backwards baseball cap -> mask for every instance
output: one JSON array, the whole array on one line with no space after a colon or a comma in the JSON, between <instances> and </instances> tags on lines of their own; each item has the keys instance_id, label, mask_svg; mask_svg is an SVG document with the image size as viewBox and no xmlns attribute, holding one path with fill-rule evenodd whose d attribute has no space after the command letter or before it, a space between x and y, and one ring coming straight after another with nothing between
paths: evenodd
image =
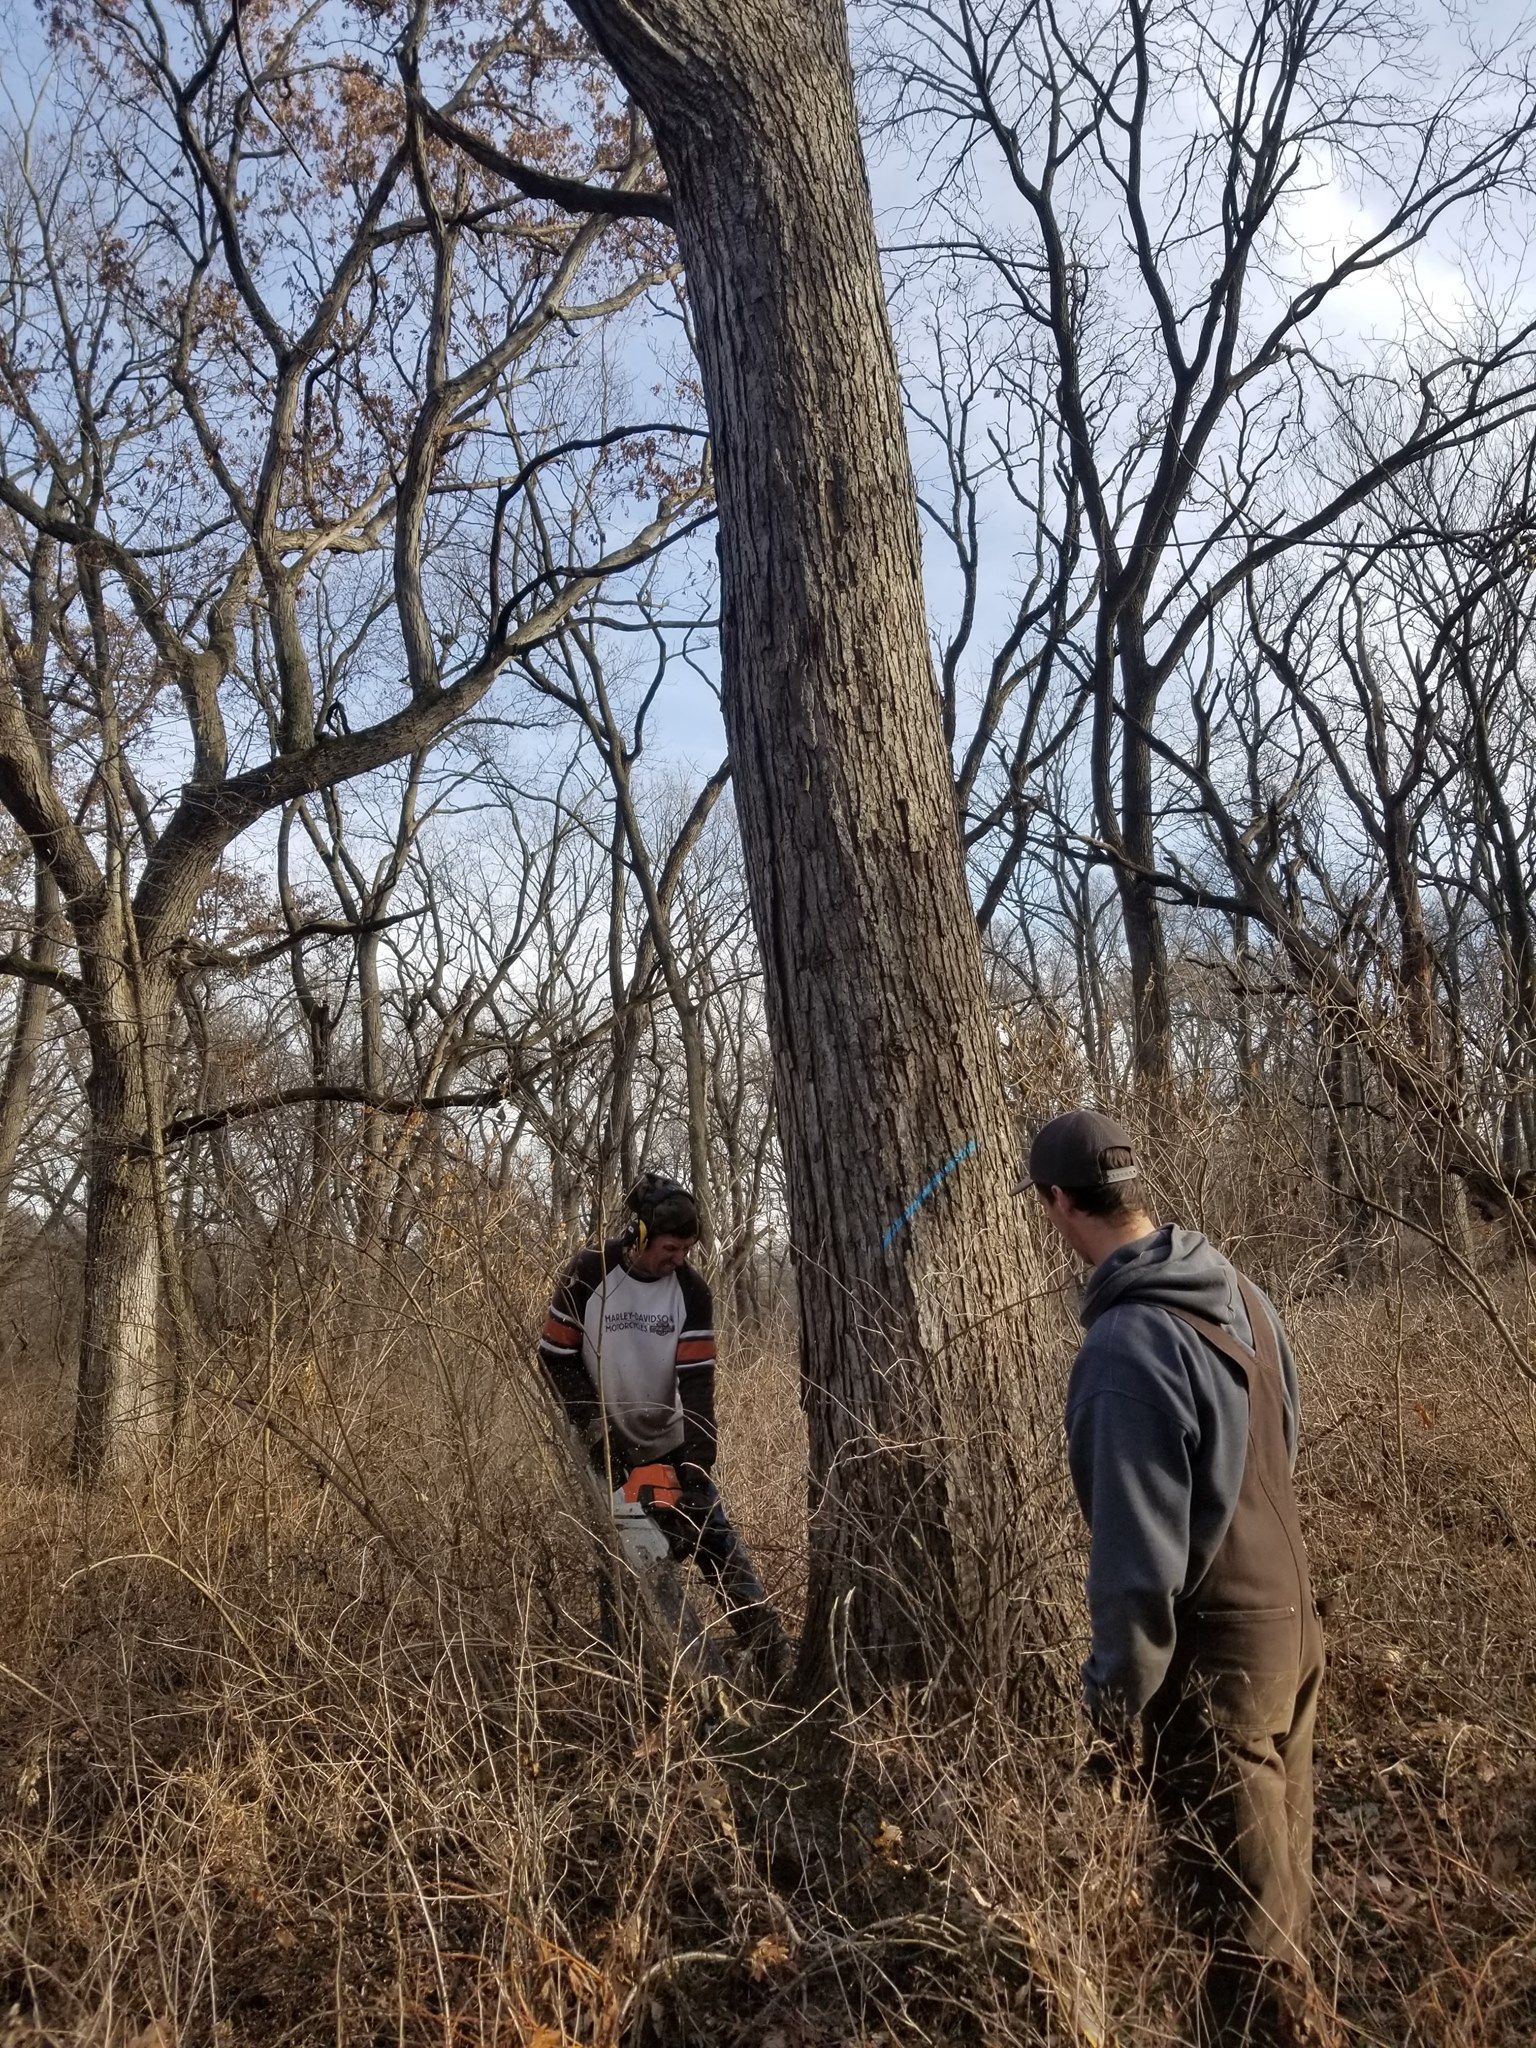
<instances>
[{"instance_id":1,"label":"backwards baseball cap","mask_svg":"<svg viewBox=\"0 0 1536 2048\"><path fill-rule=\"evenodd\" d=\"M1028 1155L1027 1176L1031 1184L1043 1187L1057 1186L1070 1192L1106 1188L1136 1180L1139 1170L1129 1136L1117 1122L1101 1112L1085 1108L1063 1113L1049 1120L1036 1134ZM1121 1155L1121 1163L1109 1164L1110 1155Z\"/></svg>"},{"instance_id":2,"label":"backwards baseball cap","mask_svg":"<svg viewBox=\"0 0 1536 2048\"><path fill-rule=\"evenodd\" d=\"M661 1172L647 1171L627 1195L627 1207L642 1226L647 1236L673 1235L685 1238L696 1238L699 1233L697 1205L691 1192L682 1184Z\"/></svg>"}]
</instances>

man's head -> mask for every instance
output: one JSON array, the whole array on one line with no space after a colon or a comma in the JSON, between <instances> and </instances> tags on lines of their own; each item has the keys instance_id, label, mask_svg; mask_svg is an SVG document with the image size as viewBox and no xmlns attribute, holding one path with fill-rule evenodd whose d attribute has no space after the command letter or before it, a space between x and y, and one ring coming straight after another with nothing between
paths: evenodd
<instances>
[{"instance_id":1,"label":"man's head","mask_svg":"<svg viewBox=\"0 0 1536 2048\"><path fill-rule=\"evenodd\" d=\"M658 1172L647 1172L630 1192L627 1203L632 1219L627 1241L626 1257L630 1270L645 1277L660 1278L684 1265L699 1234L698 1211L691 1192L679 1183Z\"/></svg>"},{"instance_id":2,"label":"man's head","mask_svg":"<svg viewBox=\"0 0 1536 2048\"><path fill-rule=\"evenodd\" d=\"M1054 1229L1087 1263L1096 1265L1115 1248L1149 1233L1154 1226L1133 1147L1127 1134L1111 1117L1087 1108L1066 1112L1048 1121L1036 1135L1030 1149L1026 1176L1041 1198Z\"/></svg>"}]
</instances>

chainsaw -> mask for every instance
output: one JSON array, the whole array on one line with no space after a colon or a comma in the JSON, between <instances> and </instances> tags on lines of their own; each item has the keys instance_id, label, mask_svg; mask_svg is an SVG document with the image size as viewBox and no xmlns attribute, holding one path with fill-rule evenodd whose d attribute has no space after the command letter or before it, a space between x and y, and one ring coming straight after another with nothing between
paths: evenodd
<instances>
[{"instance_id":1,"label":"chainsaw","mask_svg":"<svg viewBox=\"0 0 1536 2048\"><path fill-rule=\"evenodd\" d=\"M690 1679L716 1684L724 1674L724 1665L686 1585L685 1573L662 1526L653 1517L651 1509L677 1510L689 1494L673 1464L657 1461L633 1467L610 1494L603 1477L588 1470L595 1490L605 1506L619 1555L629 1569L649 1624L646 1632L669 1665L678 1658Z\"/></svg>"},{"instance_id":2,"label":"chainsaw","mask_svg":"<svg viewBox=\"0 0 1536 2048\"><path fill-rule=\"evenodd\" d=\"M655 1507L676 1509L683 1502L685 1490L675 1468L668 1463L656 1462L633 1467L612 1497L616 1515L622 1509L638 1508L643 1512Z\"/></svg>"}]
</instances>

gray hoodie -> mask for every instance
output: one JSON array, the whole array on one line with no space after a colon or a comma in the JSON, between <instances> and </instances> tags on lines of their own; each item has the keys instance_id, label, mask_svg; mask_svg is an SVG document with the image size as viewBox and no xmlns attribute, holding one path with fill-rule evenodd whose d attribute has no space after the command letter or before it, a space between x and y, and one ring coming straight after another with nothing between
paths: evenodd
<instances>
[{"instance_id":1,"label":"gray hoodie","mask_svg":"<svg viewBox=\"0 0 1536 2048\"><path fill-rule=\"evenodd\" d=\"M1253 1337L1232 1266L1202 1235L1170 1225L1111 1253L1089 1276L1079 1310L1087 1334L1071 1374L1066 1405L1069 1462L1076 1494L1090 1529L1089 1599L1093 1646L1083 1671L1085 1705L1097 1724L1120 1727L1145 1708L1167 1671L1174 1645L1178 1604L1197 1589L1227 1532L1247 1462L1248 1394L1240 1371L1167 1309L1179 1307L1221 1326L1247 1345ZM1295 1367L1279 1316L1265 1300L1277 1334L1285 1383L1287 1440L1294 1465L1299 1409Z\"/></svg>"}]
</instances>

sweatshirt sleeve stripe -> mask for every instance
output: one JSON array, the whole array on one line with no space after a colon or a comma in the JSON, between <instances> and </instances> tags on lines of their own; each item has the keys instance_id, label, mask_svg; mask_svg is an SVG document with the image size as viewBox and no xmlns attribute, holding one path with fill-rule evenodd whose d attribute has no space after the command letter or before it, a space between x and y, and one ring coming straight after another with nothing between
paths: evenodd
<instances>
[{"instance_id":1,"label":"sweatshirt sleeve stripe","mask_svg":"<svg viewBox=\"0 0 1536 2048\"><path fill-rule=\"evenodd\" d=\"M695 1367L714 1364L716 1357L716 1344L713 1334L688 1334L679 1339L676 1348L676 1362L679 1368Z\"/></svg>"},{"instance_id":2,"label":"sweatshirt sleeve stripe","mask_svg":"<svg viewBox=\"0 0 1536 2048\"><path fill-rule=\"evenodd\" d=\"M537 1357L544 1376L557 1395L569 1421L583 1431L600 1413L600 1403L582 1358L582 1318L592 1293L594 1256L582 1252L563 1273L554 1290L538 1342Z\"/></svg>"}]
</instances>

